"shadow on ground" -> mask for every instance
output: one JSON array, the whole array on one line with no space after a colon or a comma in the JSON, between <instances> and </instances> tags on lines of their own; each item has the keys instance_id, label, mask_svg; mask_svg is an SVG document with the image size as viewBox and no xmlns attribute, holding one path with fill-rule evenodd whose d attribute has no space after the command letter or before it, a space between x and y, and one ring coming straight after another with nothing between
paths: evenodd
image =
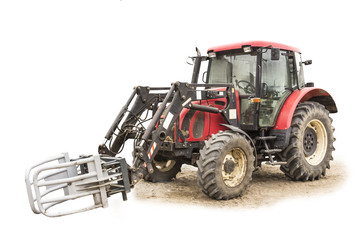
<instances>
[{"instance_id":1,"label":"shadow on ground","mask_svg":"<svg viewBox=\"0 0 360 240\"><path fill-rule=\"evenodd\" d=\"M247 190L241 198L234 199L226 201L219 201L211 199L202 193L197 183L196 168L188 166L184 166L175 180L165 183L151 183L143 181L137 184L134 190L136 198L140 200L149 200L158 202L177 203L206 206L227 207L237 207L235 206L250 208L269 205L279 202L280 200L289 199L295 197L310 197L323 194L327 194L335 191L345 181L345 168L340 162L333 162L330 170L327 170L327 174L319 180L304 182L293 181L286 177L280 170L278 166L269 166L265 165L253 174L253 178Z\"/></svg>"}]
</instances>

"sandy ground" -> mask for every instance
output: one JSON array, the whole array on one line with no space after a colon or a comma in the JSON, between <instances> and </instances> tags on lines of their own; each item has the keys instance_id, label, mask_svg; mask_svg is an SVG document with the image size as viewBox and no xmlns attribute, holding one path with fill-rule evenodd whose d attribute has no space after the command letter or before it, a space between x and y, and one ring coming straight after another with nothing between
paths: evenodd
<instances>
[{"instance_id":1,"label":"sandy ground","mask_svg":"<svg viewBox=\"0 0 360 240\"><path fill-rule=\"evenodd\" d=\"M183 166L181 171L173 181L165 183L151 183L142 181L135 186L134 192L137 199L142 200L149 200L159 202L176 203L206 206L252 208L271 205L280 201L296 197L310 197L322 194L327 194L336 191L345 179L345 168L340 162L332 162L331 169L327 169L327 174L319 180L304 182L293 181L288 178L280 171L279 166L273 166L263 165L261 169L253 173L253 178L247 190L241 198L234 199L226 201L217 201L209 198L201 192L200 188L197 184L196 168L189 166Z\"/></svg>"}]
</instances>

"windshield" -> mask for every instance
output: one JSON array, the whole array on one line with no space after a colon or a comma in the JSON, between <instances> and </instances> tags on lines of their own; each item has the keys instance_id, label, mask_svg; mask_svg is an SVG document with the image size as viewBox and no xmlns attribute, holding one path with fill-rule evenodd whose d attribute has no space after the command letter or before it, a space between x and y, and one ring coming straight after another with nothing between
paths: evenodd
<instances>
[{"instance_id":1,"label":"windshield","mask_svg":"<svg viewBox=\"0 0 360 240\"><path fill-rule=\"evenodd\" d=\"M233 83L235 87L239 92L241 94L250 95L255 93L256 69L256 54L252 55L250 54L226 54L218 55L214 58L211 58L208 79L208 83Z\"/></svg>"}]
</instances>

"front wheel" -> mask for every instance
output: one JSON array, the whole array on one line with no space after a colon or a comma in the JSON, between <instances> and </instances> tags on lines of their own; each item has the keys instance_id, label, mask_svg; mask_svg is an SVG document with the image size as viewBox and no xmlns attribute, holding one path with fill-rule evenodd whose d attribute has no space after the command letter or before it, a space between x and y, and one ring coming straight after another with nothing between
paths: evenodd
<instances>
[{"instance_id":1,"label":"front wheel","mask_svg":"<svg viewBox=\"0 0 360 240\"><path fill-rule=\"evenodd\" d=\"M253 149L248 141L240 134L229 131L224 131L212 136L205 144L204 148L200 152L200 157L197 162L198 168L198 183L204 193L210 197L218 200L235 198L241 195L251 181L255 158L253 153Z\"/></svg>"},{"instance_id":2,"label":"front wheel","mask_svg":"<svg viewBox=\"0 0 360 240\"><path fill-rule=\"evenodd\" d=\"M330 168L330 160L332 160L332 151L335 150L333 146L334 139L333 134L334 129L331 124L333 120L329 117L329 113L324 106L316 102L306 102L298 105L294 113L291 126L290 142L288 147L282 152L283 156L287 159L287 163L280 168L286 175L294 180L302 180L302 181L318 179L326 174L326 168Z\"/></svg>"}]
</instances>

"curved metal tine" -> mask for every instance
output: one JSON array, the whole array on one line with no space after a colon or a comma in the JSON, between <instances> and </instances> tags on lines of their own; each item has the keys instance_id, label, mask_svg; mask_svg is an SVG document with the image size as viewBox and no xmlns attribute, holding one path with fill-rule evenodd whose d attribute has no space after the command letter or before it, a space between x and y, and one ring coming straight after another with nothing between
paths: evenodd
<instances>
[{"instance_id":1,"label":"curved metal tine","mask_svg":"<svg viewBox=\"0 0 360 240\"><path fill-rule=\"evenodd\" d=\"M106 169L107 174L108 173L111 173L111 171L115 171L121 168L120 165L119 167L108 169Z\"/></svg>"},{"instance_id":2,"label":"curved metal tine","mask_svg":"<svg viewBox=\"0 0 360 240\"><path fill-rule=\"evenodd\" d=\"M61 179L52 180L46 181L42 181L40 182L36 179L34 179L34 185L35 183L37 187L47 186L52 185L56 185L66 183L70 183L88 178L94 177L98 175L94 172L90 172L92 173L88 173L80 175L79 175L72 177Z\"/></svg>"},{"instance_id":3,"label":"curved metal tine","mask_svg":"<svg viewBox=\"0 0 360 240\"><path fill-rule=\"evenodd\" d=\"M110 182L115 181L119 181L119 179L115 179L111 180L111 178L122 176L122 173L115 173L117 174L113 174L106 177L94 180L86 181L88 182L82 182L75 185L78 186L86 185L90 184L97 183L104 181L110 180ZM98 186L97 184L96 186Z\"/></svg>"},{"instance_id":4,"label":"curved metal tine","mask_svg":"<svg viewBox=\"0 0 360 240\"><path fill-rule=\"evenodd\" d=\"M33 196L32 189L33 181L30 180L30 176L32 172L33 169L43 164L53 161L61 159L65 159L68 158L68 153L62 153L48 158L36 164L30 168L25 171L25 180L28 196L29 203L31 208L33 212L37 214L41 213L39 209L36 208L34 202L35 204L36 198L35 200Z\"/></svg>"},{"instance_id":5,"label":"curved metal tine","mask_svg":"<svg viewBox=\"0 0 360 240\"><path fill-rule=\"evenodd\" d=\"M46 207L44 204L44 208L45 212L50 208L56 205L64 202L68 200L64 200L62 201L57 202L53 203L49 203Z\"/></svg>"},{"instance_id":6,"label":"curved metal tine","mask_svg":"<svg viewBox=\"0 0 360 240\"><path fill-rule=\"evenodd\" d=\"M100 192L97 190L86 193L80 194L76 196L68 196L61 198L56 199L56 198L45 201L41 204L47 204L49 205L45 206L42 205L41 209L43 214L49 217L56 217L68 215L72 214L86 211L94 209L100 207L102 207L102 204L96 204L83 208L66 211L54 213L48 212L47 210L52 207L59 204L69 200L72 200L96 194Z\"/></svg>"},{"instance_id":7,"label":"curved metal tine","mask_svg":"<svg viewBox=\"0 0 360 240\"><path fill-rule=\"evenodd\" d=\"M103 187L108 185L112 185L113 182L117 182L121 180L119 179L115 179L104 183L90 186L85 186L81 189L78 190L80 191L84 191L92 189L97 189L95 188Z\"/></svg>"},{"instance_id":8,"label":"curved metal tine","mask_svg":"<svg viewBox=\"0 0 360 240\"><path fill-rule=\"evenodd\" d=\"M29 176L28 176L30 173L29 171L29 174L28 173L25 179L26 185L28 196L28 200L31 208L33 212L37 214L42 213L35 207L35 203L36 199L34 199L32 191L32 184L33 184L30 180Z\"/></svg>"},{"instance_id":9,"label":"curved metal tine","mask_svg":"<svg viewBox=\"0 0 360 240\"><path fill-rule=\"evenodd\" d=\"M92 190L94 191L84 193L74 194L75 195L70 195L59 197L54 197L56 198L42 200L40 203L43 204L51 203L56 202L63 201L72 200L83 197L91 195L97 194L101 191L97 190Z\"/></svg>"},{"instance_id":10,"label":"curved metal tine","mask_svg":"<svg viewBox=\"0 0 360 240\"><path fill-rule=\"evenodd\" d=\"M60 185L59 185L55 187L50 188L48 189L42 193L41 192L41 197L43 197L50 193L63 188L67 187L67 184L65 183Z\"/></svg>"},{"instance_id":11,"label":"curved metal tine","mask_svg":"<svg viewBox=\"0 0 360 240\"><path fill-rule=\"evenodd\" d=\"M67 211L55 213L47 212L48 211L43 212L44 215L50 217L57 217L64 216L77 213L83 212L94 209L101 207L102 207L102 204L98 204L96 205L91 205L91 206L79 209Z\"/></svg>"},{"instance_id":12,"label":"curved metal tine","mask_svg":"<svg viewBox=\"0 0 360 240\"><path fill-rule=\"evenodd\" d=\"M63 184L61 185L60 185L56 187L51 188L47 190L41 194L41 197L43 197L52 192L58 190L62 188L67 187L67 184ZM64 201L60 201L58 202L52 203L46 206L43 206L45 211L48 211L46 210L53 206L61 203L66 201L68 200L62 200Z\"/></svg>"},{"instance_id":13,"label":"curved metal tine","mask_svg":"<svg viewBox=\"0 0 360 240\"><path fill-rule=\"evenodd\" d=\"M116 193L124 192L124 190L118 189L119 190L115 189L117 190L113 189L115 190L110 190L108 193L111 195L118 194Z\"/></svg>"},{"instance_id":14,"label":"curved metal tine","mask_svg":"<svg viewBox=\"0 0 360 240\"><path fill-rule=\"evenodd\" d=\"M37 172L41 172L47 170L57 169L70 167L87 163L92 162L94 161L94 157L88 157L90 158L85 158L74 161L69 162L61 163L54 165L44 167L39 169ZM38 173L37 175L39 175Z\"/></svg>"},{"instance_id":15,"label":"curved metal tine","mask_svg":"<svg viewBox=\"0 0 360 240\"><path fill-rule=\"evenodd\" d=\"M61 200L51 203L42 203L44 204L48 204L46 207L45 205L43 206L45 211L51 207L52 207L58 204L62 203L66 201L71 200L78 198L89 196L97 193L94 190L92 193L88 193L87 195L80 196L75 198L69 199L65 199Z\"/></svg>"},{"instance_id":16,"label":"curved metal tine","mask_svg":"<svg viewBox=\"0 0 360 240\"><path fill-rule=\"evenodd\" d=\"M39 181L38 177L41 172L50 170L58 168L65 168L81 164L92 162L94 161L94 158L90 157L91 158L82 159L77 161L62 163L56 165L44 167L36 169L36 170L33 175L33 184L37 187L60 184L68 182L73 182L79 180L96 176L96 173L90 173L74 176L66 179L59 179L46 181Z\"/></svg>"},{"instance_id":17,"label":"curved metal tine","mask_svg":"<svg viewBox=\"0 0 360 240\"><path fill-rule=\"evenodd\" d=\"M52 161L63 159L67 159L65 158L68 157L68 153L62 153L57 155L44 159L46 160L44 160L42 161L37 163L30 168L26 170L26 175L25 173L26 177L30 171L35 168L46 163L48 163Z\"/></svg>"},{"instance_id":18,"label":"curved metal tine","mask_svg":"<svg viewBox=\"0 0 360 240\"><path fill-rule=\"evenodd\" d=\"M67 169L63 169L63 170L54 171L47 174L42 175L44 176L39 176L38 181L39 179L39 181L44 179L47 178L48 178L55 175L62 173L67 172Z\"/></svg>"},{"instance_id":19,"label":"curved metal tine","mask_svg":"<svg viewBox=\"0 0 360 240\"><path fill-rule=\"evenodd\" d=\"M40 211L45 215L48 216L57 216L68 215L67 212L74 213L83 211L85 211L81 209L77 209L69 211L59 212L55 214L54 214L47 212L48 209L56 205L64 202L70 200L72 200L88 196L96 194L100 193L99 192L99 190L95 190L90 192L74 195L71 196L71 195L60 197L44 200L43 200L40 202L38 202ZM88 207L84 208L86 209L90 208ZM44 206L46 205L44 204L50 204L48 205ZM101 203L100 206L102 206Z\"/></svg>"}]
</instances>

